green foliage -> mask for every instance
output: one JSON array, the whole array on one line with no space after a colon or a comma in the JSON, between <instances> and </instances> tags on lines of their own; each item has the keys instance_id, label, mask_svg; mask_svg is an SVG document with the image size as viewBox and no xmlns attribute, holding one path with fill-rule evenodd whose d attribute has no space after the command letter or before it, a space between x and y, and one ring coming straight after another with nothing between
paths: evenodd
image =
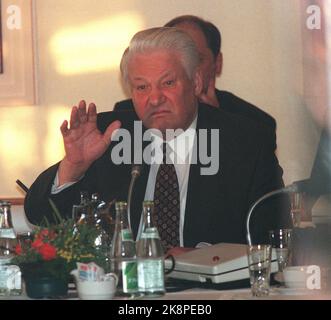
<instances>
[{"instance_id":1,"label":"green foliage","mask_svg":"<svg viewBox=\"0 0 331 320\"><path fill-rule=\"evenodd\" d=\"M71 270L76 269L76 262L94 262L106 270L108 269L107 260L109 248L106 244L100 245L99 237L101 231L99 227L92 224L81 224L77 225L73 219L65 219L61 217L54 204L50 201L55 213L57 224L47 224L47 227L37 227L34 231L32 239L20 244L16 248L17 255L13 258L13 263L20 266L24 276L51 275L60 278L67 278Z\"/></svg>"}]
</instances>

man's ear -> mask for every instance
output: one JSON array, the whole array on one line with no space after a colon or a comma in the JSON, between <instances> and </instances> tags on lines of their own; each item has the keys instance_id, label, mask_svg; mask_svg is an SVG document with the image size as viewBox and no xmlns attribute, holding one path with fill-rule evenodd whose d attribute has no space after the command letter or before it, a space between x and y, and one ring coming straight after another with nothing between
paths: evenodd
<instances>
[{"instance_id":1,"label":"man's ear","mask_svg":"<svg viewBox=\"0 0 331 320\"><path fill-rule=\"evenodd\" d=\"M198 68L195 73L194 76L194 83L195 89L194 87L194 92L196 96L200 96L201 93L203 88L202 74L200 68Z\"/></svg>"},{"instance_id":2,"label":"man's ear","mask_svg":"<svg viewBox=\"0 0 331 320\"><path fill-rule=\"evenodd\" d=\"M217 55L215 63L215 72L216 76L220 76L222 72L223 64L223 56L221 52Z\"/></svg>"}]
</instances>

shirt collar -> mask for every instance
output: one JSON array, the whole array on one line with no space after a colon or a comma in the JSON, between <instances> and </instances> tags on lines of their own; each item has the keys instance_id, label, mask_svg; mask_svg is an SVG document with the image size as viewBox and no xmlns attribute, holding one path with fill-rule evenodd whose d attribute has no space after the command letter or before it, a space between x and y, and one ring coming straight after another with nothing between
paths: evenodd
<instances>
[{"instance_id":1,"label":"shirt collar","mask_svg":"<svg viewBox=\"0 0 331 320\"><path fill-rule=\"evenodd\" d=\"M169 155L171 160L174 164L184 164L189 162L192 150L196 133L197 115L190 125L186 130L182 132L174 138L171 139L167 142L173 152ZM155 154L152 158L152 163L154 159L162 159L162 145L165 141L158 135L151 133L153 148L155 150ZM153 163L159 163L157 160Z\"/></svg>"}]
</instances>

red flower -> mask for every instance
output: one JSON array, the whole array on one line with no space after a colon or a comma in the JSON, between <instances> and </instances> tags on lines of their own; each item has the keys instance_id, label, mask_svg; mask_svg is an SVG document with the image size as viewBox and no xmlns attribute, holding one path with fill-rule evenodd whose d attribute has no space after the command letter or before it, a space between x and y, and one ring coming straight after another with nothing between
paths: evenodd
<instances>
[{"instance_id":1,"label":"red flower","mask_svg":"<svg viewBox=\"0 0 331 320\"><path fill-rule=\"evenodd\" d=\"M56 234L53 230L43 229L36 234L34 239L37 240L39 240L38 239L42 241L46 240L52 240L56 238Z\"/></svg>"},{"instance_id":2,"label":"red flower","mask_svg":"<svg viewBox=\"0 0 331 320\"><path fill-rule=\"evenodd\" d=\"M37 249L37 250L44 245L44 244L40 238L37 238L32 242L31 247Z\"/></svg>"},{"instance_id":3,"label":"red flower","mask_svg":"<svg viewBox=\"0 0 331 320\"><path fill-rule=\"evenodd\" d=\"M40 231L39 236L42 240L43 239L46 238L49 234L49 230L48 229L44 229Z\"/></svg>"},{"instance_id":4,"label":"red flower","mask_svg":"<svg viewBox=\"0 0 331 320\"><path fill-rule=\"evenodd\" d=\"M21 255L22 251L22 248L20 244L17 244L15 247L15 252L17 255Z\"/></svg>"},{"instance_id":5,"label":"red flower","mask_svg":"<svg viewBox=\"0 0 331 320\"><path fill-rule=\"evenodd\" d=\"M47 261L47 260L51 260L55 258L56 256L56 248L52 245L48 243L43 244L38 250L38 252L42 255L43 259Z\"/></svg>"}]
</instances>

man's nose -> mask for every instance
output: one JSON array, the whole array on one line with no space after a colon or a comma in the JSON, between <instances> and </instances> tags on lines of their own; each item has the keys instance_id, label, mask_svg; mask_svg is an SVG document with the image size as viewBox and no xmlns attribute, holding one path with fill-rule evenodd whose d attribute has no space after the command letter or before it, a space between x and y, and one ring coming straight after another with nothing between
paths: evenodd
<instances>
[{"instance_id":1,"label":"man's nose","mask_svg":"<svg viewBox=\"0 0 331 320\"><path fill-rule=\"evenodd\" d=\"M157 106L163 103L166 99L166 98L162 91L158 88L153 88L150 93L149 97L149 101L151 105L156 106Z\"/></svg>"}]
</instances>

